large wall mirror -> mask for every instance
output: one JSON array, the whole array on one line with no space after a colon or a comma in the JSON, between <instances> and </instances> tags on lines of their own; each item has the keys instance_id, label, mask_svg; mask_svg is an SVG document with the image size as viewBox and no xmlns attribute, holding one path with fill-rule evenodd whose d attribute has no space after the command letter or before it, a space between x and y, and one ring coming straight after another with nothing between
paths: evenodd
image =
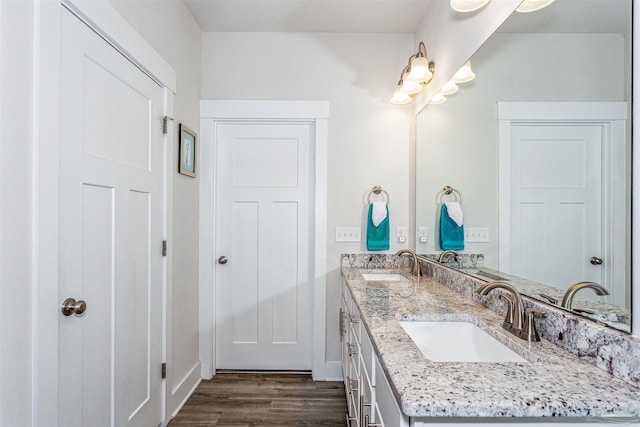
<instances>
[{"instance_id":1,"label":"large wall mirror","mask_svg":"<svg viewBox=\"0 0 640 427\"><path fill-rule=\"evenodd\" d=\"M416 230L428 230L427 242L416 239L417 254L439 254L438 237L439 206L437 197L444 186L451 186L462 195L465 230L479 229L481 240L488 230L488 242L466 242L462 254L483 254L483 257L469 257L466 262L447 257L451 266L488 281L498 278L513 281L525 295L581 314L621 330L630 331L631 283L630 275L631 219L631 110L632 0L558 0L536 13L513 13L470 59L476 78L465 84L443 104L429 105L416 117ZM571 287L580 282L592 282L596 284Z\"/></svg>"}]
</instances>

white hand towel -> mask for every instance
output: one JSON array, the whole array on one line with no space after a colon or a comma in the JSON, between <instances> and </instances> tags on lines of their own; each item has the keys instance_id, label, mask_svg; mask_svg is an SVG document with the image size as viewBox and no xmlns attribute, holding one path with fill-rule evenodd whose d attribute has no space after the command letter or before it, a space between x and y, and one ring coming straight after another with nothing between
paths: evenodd
<instances>
[{"instance_id":1,"label":"white hand towel","mask_svg":"<svg viewBox=\"0 0 640 427\"><path fill-rule=\"evenodd\" d=\"M373 206L371 216L372 223L376 227L386 218L387 214L387 206L385 202L373 202Z\"/></svg>"},{"instance_id":2,"label":"white hand towel","mask_svg":"<svg viewBox=\"0 0 640 427\"><path fill-rule=\"evenodd\" d=\"M463 213L459 202L444 202L447 209L448 216L459 226L463 226Z\"/></svg>"}]
</instances>

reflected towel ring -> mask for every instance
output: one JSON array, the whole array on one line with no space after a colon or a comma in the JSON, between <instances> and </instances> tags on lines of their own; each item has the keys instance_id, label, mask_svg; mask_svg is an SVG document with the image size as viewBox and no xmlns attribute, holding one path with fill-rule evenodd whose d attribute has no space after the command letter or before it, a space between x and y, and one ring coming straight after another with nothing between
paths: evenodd
<instances>
[{"instance_id":1,"label":"reflected towel ring","mask_svg":"<svg viewBox=\"0 0 640 427\"><path fill-rule=\"evenodd\" d=\"M380 186L376 185L368 192L367 199L369 204L373 203L372 198L375 194L377 196L381 194L384 200L383 201L388 204L389 202L389 196L387 192L380 187Z\"/></svg>"},{"instance_id":2,"label":"reflected towel ring","mask_svg":"<svg viewBox=\"0 0 640 427\"><path fill-rule=\"evenodd\" d=\"M454 196L456 202L460 203L461 206L462 204L462 196L460 192L456 190L449 186L445 186L436 196L436 204L441 205L443 202L443 197L446 195L453 195L453 198Z\"/></svg>"}]
</instances>

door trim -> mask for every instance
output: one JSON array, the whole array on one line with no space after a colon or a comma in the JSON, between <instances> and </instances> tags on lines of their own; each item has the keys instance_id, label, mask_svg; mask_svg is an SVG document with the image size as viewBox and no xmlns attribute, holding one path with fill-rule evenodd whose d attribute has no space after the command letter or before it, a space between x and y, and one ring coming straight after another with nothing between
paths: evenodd
<instances>
[{"instance_id":1,"label":"door trim","mask_svg":"<svg viewBox=\"0 0 640 427\"><path fill-rule=\"evenodd\" d=\"M34 118L33 219L33 256L32 343L33 347L32 376L32 415L33 425L57 425L59 396L58 389L58 341L59 295L58 269L59 253L58 242L59 204L60 92L60 49L61 15L63 7L71 11L94 30L99 35L163 87L170 99L175 91L176 74L172 67L154 50L116 10L107 0L92 1L70 0L61 0L53 2L34 2L34 15L35 42L34 51ZM165 167L166 181L166 203L171 203L171 192L172 178L166 171L169 164L173 165L173 151L168 149ZM166 215L172 211L165 203L164 209L167 220L167 235L171 235L171 220ZM171 288L171 276L167 274L164 286ZM168 102L169 108L165 113L172 115L173 102ZM167 315L164 307L163 316Z\"/></svg>"},{"instance_id":2,"label":"door trim","mask_svg":"<svg viewBox=\"0 0 640 427\"><path fill-rule=\"evenodd\" d=\"M625 196L615 198L616 194L628 194L627 190L612 192L613 187L626 186L625 170L613 166L626 157L626 136L627 102L498 102L499 137L499 189L498 193L499 207L499 269L510 270L510 213L511 125L516 124L538 124L561 123L601 126L603 133L603 164L602 175L603 195L602 204L603 238L603 258L610 260L605 266L604 274L608 284L628 283L626 275L630 272L625 272L626 252L625 240L627 221L617 219L616 212L624 212L626 204Z\"/></svg>"},{"instance_id":3,"label":"door trim","mask_svg":"<svg viewBox=\"0 0 640 427\"><path fill-rule=\"evenodd\" d=\"M200 102L201 120L200 169L201 176L200 189L200 256L199 260L200 304L200 357L202 364L202 378L211 378L215 372L215 276L214 272L215 236L214 220L215 204L215 175L213 169L213 144L216 125L220 123L235 123L260 120L305 122L315 125L315 150L312 154L315 160L314 181L314 227L313 246L314 295L312 369L314 380L325 380L327 373L325 358L326 334L326 295L327 211L327 159L329 104L327 101L226 101L204 100Z\"/></svg>"}]
</instances>

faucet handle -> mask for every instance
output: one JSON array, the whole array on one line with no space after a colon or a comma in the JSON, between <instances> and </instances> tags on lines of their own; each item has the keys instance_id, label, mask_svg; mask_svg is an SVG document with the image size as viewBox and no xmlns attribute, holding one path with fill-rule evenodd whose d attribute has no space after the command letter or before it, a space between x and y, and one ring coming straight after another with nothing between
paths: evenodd
<instances>
[{"instance_id":1,"label":"faucet handle","mask_svg":"<svg viewBox=\"0 0 640 427\"><path fill-rule=\"evenodd\" d=\"M507 308L505 318L503 322L503 328L510 330L512 328L513 324L514 301L510 296L504 294L500 294L498 298L504 299L507 304Z\"/></svg>"},{"instance_id":2,"label":"faucet handle","mask_svg":"<svg viewBox=\"0 0 640 427\"><path fill-rule=\"evenodd\" d=\"M536 342L541 341L535 325L534 319L535 313L544 316L545 314L544 312L531 308L526 308L525 311L525 321L523 334L528 341L534 341Z\"/></svg>"}]
</instances>

